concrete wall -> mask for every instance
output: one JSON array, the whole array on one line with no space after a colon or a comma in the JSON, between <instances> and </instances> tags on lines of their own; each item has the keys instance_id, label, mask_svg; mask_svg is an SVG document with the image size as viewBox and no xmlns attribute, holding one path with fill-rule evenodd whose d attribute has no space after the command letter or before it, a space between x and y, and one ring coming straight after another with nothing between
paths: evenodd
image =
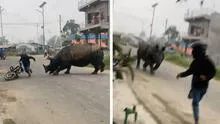
<instances>
[{"instance_id":1,"label":"concrete wall","mask_svg":"<svg viewBox=\"0 0 220 124\"><path fill-rule=\"evenodd\" d=\"M209 21L207 20L200 20L196 21L197 20L194 21L189 23L188 34L188 35L192 35L191 32L191 28L193 25L196 26L204 28L204 34L200 37L208 37L209 27Z\"/></svg>"},{"instance_id":2,"label":"concrete wall","mask_svg":"<svg viewBox=\"0 0 220 124\"><path fill-rule=\"evenodd\" d=\"M109 17L108 18L109 14L109 9L108 2L104 2L106 3L102 3L96 6L93 6L89 8L85 14L85 23L87 28L88 24L88 13L90 13L99 12L99 13L103 12L104 18L104 20L101 20L101 17L100 20L101 22L105 22L109 20L107 20Z\"/></svg>"},{"instance_id":3,"label":"concrete wall","mask_svg":"<svg viewBox=\"0 0 220 124\"><path fill-rule=\"evenodd\" d=\"M219 56L220 52L220 22L219 24L220 20L220 14L213 14L212 13L211 18L210 26L209 31L208 44L209 48L208 46L208 51L209 55L213 58L216 64L220 65L220 54Z\"/></svg>"}]
</instances>

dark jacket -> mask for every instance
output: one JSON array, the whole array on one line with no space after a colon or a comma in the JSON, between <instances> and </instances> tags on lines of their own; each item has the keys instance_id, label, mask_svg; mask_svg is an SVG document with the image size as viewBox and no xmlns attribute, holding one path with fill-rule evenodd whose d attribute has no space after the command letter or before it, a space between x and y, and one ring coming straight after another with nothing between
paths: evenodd
<instances>
[{"instance_id":1,"label":"dark jacket","mask_svg":"<svg viewBox=\"0 0 220 124\"><path fill-rule=\"evenodd\" d=\"M188 76L192 74L193 75L192 80L192 88L208 88L209 83L209 79L210 80L214 77L216 73L216 69L214 64L212 60L207 56L202 56L202 57L195 59L194 59L189 68L187 71L180 73L180 77L184 77ZM200 75L205 75L207 79L207 80L204 81L200 80Z\"/></svg>"},{"instance_id":2,"label":"dark jacket","mask_svg":"<svg viewBox=\"0 0 220 124\"><path fill-rule=\"evenodd\" d=\"M28 56L27 54L23 54L19 57L21 57L20 60L23 64L25 66L26 66L30 65L30 59L33 59L35 62L35 58L31 56Z\"/></svg>"}]
</instances>

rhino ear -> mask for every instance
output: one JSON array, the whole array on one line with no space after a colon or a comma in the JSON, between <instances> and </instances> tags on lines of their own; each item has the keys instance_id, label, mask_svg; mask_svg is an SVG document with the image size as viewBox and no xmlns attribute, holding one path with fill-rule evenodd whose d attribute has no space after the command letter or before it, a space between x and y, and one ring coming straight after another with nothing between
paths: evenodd
<instances>
[{"instance_id":1,"label":"rhino ear","mask_svg":"<svg viewBox=\"0 0 220 124\"><path fill-rule=\"evenodd\" d=\"M166 47L164 47L166 46L162 47L162 51L165 51Z\"/></svg>"},{"instance_id":2,"label":"rhino ear","mask_svg":"<svg viewBox=\"0 0 220 124\"><path fill-rule=\"evenodd\" d=\"M159 49L159 45L157 44L156 43L155 49L158 50Z\"/></svg>"}]
</instances>

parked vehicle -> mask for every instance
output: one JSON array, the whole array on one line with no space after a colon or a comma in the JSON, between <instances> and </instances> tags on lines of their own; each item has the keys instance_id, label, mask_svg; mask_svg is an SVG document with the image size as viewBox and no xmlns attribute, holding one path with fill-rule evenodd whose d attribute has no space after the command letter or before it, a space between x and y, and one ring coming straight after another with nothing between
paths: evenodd
<instances>
[{"instance_id":1,"label":"parked vehicle","mask_svg":"<svg viewBox=\"0 0 220 124\"><path fill-rule=\"evenodd\" d=\"M5 60L6 58L5 50L2 48L0 48L0 58L1 60Z\"/></svg>"}]
</instances>

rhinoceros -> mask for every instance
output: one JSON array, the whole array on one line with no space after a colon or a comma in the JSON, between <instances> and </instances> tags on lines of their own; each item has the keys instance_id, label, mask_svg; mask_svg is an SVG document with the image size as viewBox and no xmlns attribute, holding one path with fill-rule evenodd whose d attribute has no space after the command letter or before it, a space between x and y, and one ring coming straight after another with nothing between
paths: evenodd
<instances>
[{"instance_id":1,"label":"rhinoceros","mask_svg":"<svg viewBox=\"0 0 220 124\"><path fill-rule=\"evenodd\" d=\"M159 67L164 59L164 55L165 47L161 47L161 45L157 43L153 44L147 43L141 43L140 42L139 47L137 51L137 64L136 68L138 69L140 65L140 61L143 60L144 62L143 66L143 70L146 71L146 68L149 64L150 66L150 70L151 74L155 74L154 73Z\"/></svg>"},{"instance_id":2,"label":"rhinoceros","mask_svg":"<svg viewBox=\"0 0 220 124\"><path fill-rule=\"evenodd\" d=\"M104 70L105 65L103 62L104 57L104 53L102 49L97 45L87 44L83 44L79 45L75 45L67 46L60 50L53 58L49 57L50 63L49 65L43 65L44 69L45 69L45 73L49 72L51 74L58 75L61 70L67 69L65 73L65 74L69 74L70 72L71 66L74 66L83 67L88 65L91 64L93 65L95 69L92 73L93 74L98 74L96 73L100 70L102 73Z\"/></svg>"}]
</instances>

